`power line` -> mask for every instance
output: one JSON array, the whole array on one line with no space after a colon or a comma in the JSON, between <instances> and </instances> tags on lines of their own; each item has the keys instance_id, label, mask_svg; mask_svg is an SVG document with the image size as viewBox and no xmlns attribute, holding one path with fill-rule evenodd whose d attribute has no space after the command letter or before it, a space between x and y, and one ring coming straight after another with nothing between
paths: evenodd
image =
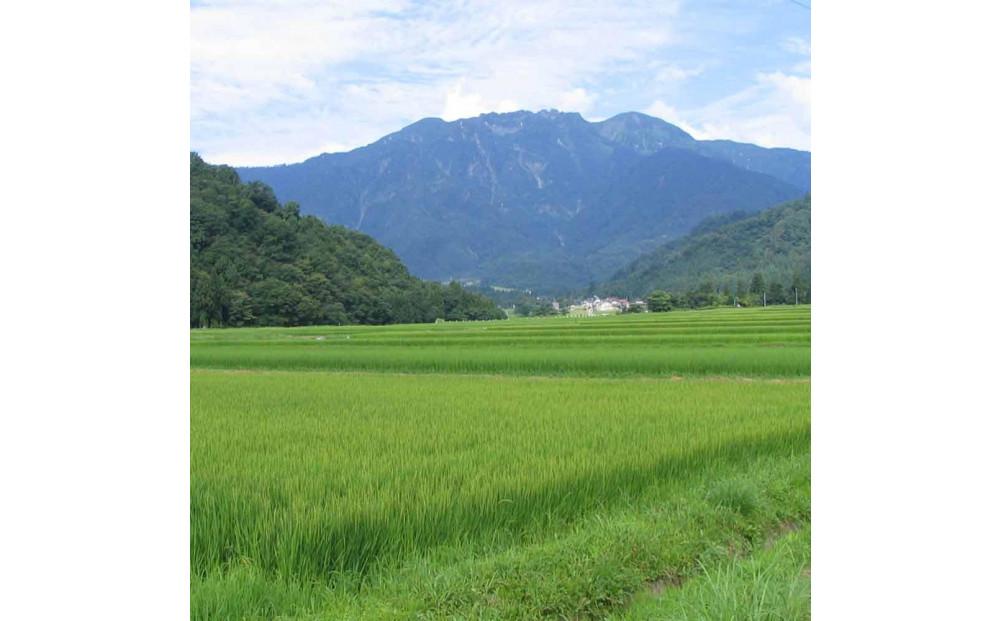
<instances>
[{"instance_id":1,"label":"power line","mask_svg":"<svg viewBox=\"0 0 1000 621\"><path fill-rule=\"evenodd\" d=\"M800 0L788 0L793 3L808 10L811 10L811 6L799 1Z\"/></svg>"}]
</instances>

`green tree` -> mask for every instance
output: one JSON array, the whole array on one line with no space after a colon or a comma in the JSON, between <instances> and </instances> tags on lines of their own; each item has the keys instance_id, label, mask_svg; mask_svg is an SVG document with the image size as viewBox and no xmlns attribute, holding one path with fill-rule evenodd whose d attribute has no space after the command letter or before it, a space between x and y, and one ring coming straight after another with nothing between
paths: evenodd
<instances>
[{"instance_id":1,"label":"green tree","mask_svg":"<svg viewBox=\"0 0 1000 621\"><path fill-rule=\"evenodd\" d=\"M190 326L195 327L222 326L429 322L441 317L458 320L505 318L503 311L485 297L464 290L457 282L447 287L412 277L396 255L367 236L340 226L328 226L315 217L301 215L297 203L280 204L270 187L262 183L242 184L233 168L206 164L197 154L190 154Z\"/></svg>"},{"instance_id":2,"label":"green tree","mask_svg":"<svg viewBox=\"0 0 1000 621\"><path fill-rule=\"evenodd\" d=\"M249 326L254 325L255 319L253 312L253 302L248 293L242 290L235 290L231 292L229 303L229 311L227 321L228 325L239 326Z\"/></svg>"},{"instance_id":3,"label":"green tree","mask_svg":"<svg viewBox=\"0 0 1000 621\"><path fill-rule=\"evenodd\" d=\"M767 299L769 304L782 304L786 302L784 289L780 283L775 281L769 284L767 291Z\"/></svg>"},{"instance_id":4,"label":"green tree","mask_svg":"<svg viewBox=\"0 0 1000 621\"><path fill-rule=\"evenodd\" d=\"M673 307L673 299L669 293L662 291L654 291L648 296L646 301L649 311L654 312L663 312L670 311Z\"/></svg>"},{"instance_id":5,"label":"green tree","mask_svg":"<svg viewBox=\"0 0 1000 621\"><path fill-rule=\"evenodd\" d=\"M809 288L808 283L804 277L800 274L797 274L793 279L787 296L791 302L795 302L796 300L800 303L808 303L809 297Z\"/></svg>"}]
</instances>

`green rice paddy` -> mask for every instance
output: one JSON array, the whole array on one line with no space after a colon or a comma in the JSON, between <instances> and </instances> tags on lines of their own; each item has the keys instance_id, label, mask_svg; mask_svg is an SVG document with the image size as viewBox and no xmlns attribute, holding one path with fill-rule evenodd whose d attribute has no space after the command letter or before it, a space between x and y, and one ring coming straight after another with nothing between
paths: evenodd
<instances>
[{"instance_id":1,"label":"green rice paddy","mask_svg":"<svg viewBox=\"0 0 1000 621\"><path fill-rule=\"evenodd\" d=\"M734 545L753 548L783 523L808 523L810 419L809 307L774 307L586 318L562 318L376 327L198 330L191 335L191 529L192 617L200 619L600 618L628 612L633 597L662 576L696 576L708 557Z\"/></svg>"}]
</instances>

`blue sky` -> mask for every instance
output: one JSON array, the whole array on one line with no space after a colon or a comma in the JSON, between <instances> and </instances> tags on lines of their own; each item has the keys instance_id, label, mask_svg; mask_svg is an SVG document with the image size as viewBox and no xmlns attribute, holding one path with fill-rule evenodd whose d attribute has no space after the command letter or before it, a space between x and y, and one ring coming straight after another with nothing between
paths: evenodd
<instances>
[{"instance_id":1,"label":"blue sky","mask_svg":"<svg viewBox=\"0 0 1000 621\"><path fill-rule=\"evenodd\" d=\"M332 2L207 0L192 3L191 92L191 144L210 162L237 165L292 163L323 152L344 151L364 145L424 117L463 118L491 111L556 109L579 112L590 121L631 110L642 111L675 123L699 138L726 138L764 145L810 148L810 10L790 0L579 2L537 0L412 2L404 0Z\"/></svg>"}]
</instances>

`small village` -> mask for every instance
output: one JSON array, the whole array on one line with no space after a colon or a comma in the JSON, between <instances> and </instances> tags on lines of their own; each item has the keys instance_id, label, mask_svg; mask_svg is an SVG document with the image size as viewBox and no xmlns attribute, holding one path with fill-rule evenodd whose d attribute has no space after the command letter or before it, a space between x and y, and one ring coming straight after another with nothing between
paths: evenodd
<instances>
[{"instance_id":1,"label":"small village","mask_svg":"<svg viewBox=\"0 0 1000 621\"><path fill-rule=\"evenodd\" d=\"M647 309L645 302L641 300L629 300L625 298L613 297L602 298L594 296L584 300L580 303L569 306L568 314L576 316L589 316L633 312L643 312ZM554 303L558 309L558 303Z\"/></svg>"}]
</instances>

